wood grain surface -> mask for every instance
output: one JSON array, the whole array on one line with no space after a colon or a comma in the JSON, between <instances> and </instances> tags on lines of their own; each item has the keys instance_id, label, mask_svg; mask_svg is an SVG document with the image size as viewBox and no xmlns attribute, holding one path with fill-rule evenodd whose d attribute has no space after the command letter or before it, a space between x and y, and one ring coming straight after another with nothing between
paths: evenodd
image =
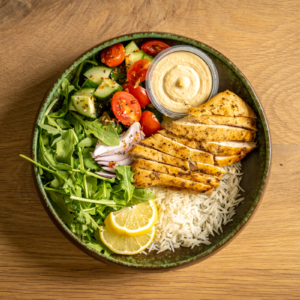
<instances>
[{"instance_id":1,"label":"wood grain surface","mask_svg":"<svg viewBox=\"0 0 300 300\"><path fill-rule=\"evenodd\" d=\"M282 1L240 1L178 0L52 1L0 0L0 132L0 299L213 299L300 299L300 103L300 0ZM273 146L273 157L271 177L262 203L254 218L243 232L228 246L216 255L201 263L182 270L153 274L147 273L137 274L133 271L113 269L87 256L66 240L49 219L41 204L36 192L31 173L31 165L18 157L19 153L30 155L30 139L35 115L45 92L56 76L86 50L102 41L118 35L132 32L153 30L175 33L197 39L214 47L232 60L249 79L262 102L270 124Z\"/></svg>"}]
</instances>

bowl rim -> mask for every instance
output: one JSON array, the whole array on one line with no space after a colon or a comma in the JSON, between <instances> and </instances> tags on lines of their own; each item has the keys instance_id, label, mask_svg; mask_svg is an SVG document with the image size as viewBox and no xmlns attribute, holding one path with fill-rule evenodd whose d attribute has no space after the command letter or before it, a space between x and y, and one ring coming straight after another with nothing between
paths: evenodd
<instances>
[{"instance_id":1,"label":"bowl rim","mask_svg":"<svg viewBox=\"0 0 300 300\"><path fill-rule=\"evenodd\" d=\"M218 243L205 251L197 255L181 261L153 267L151 266L139 265L128 262L122 262L112 257L109 257L97 252L85 244L76 236L69 229L58 216L55 211L43 187L37 166L32 165L32 173L34 178L34 182L41 202L48 215L52 221L65 237L78 248L90 256L100 261L109 265L130 268L139 271L156 271L161 272L176 268L181 268L186 267L204 260L217 253L232 241L250 221L257 210L259 204L260 204L268 182L271 168L271 135L267 119L263 107L250 83L242 72L225 56L215 49L197 40L173 33L154 31L141 31L117 36L106 40L87 50L56 78L47 91L40 105L35 118L32 134L31 153L34 160L37 161L37 141L39 130L38 124L41 120L48 106L47 103L53 96L58 87L60 86L63 80L71 71L75 70L83 60L97 52L115 43L144 38L152 38L169 39L186 43L187 45L191 45L206 51L214 55L227 65L244 84L252 99L257 109L262 122L266 141L266 162L264 171L257 195L246 215L236 227Z\"/></svg>"}]
</instances>

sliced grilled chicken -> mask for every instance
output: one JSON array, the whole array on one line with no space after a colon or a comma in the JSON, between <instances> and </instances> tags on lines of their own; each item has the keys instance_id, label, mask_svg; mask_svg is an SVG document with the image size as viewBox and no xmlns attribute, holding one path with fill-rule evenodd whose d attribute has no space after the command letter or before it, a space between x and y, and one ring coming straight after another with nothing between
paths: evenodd
<instances>
[{"instance_id":1,"label":"sliced grilled chicken","mask_svg":"<svg viewBox=\"0 0 300 300\"><path fill-rule=\"evenodd\" d=\"M187 112L195 116L212 115L216 115L236 117L244 117L257 118L254 112L250 106L234 93L227 90L226 91L218 94L213 97L205 103L197 107L190 108Z\"/></svg>"},{"instance_id":2,"label":"sliced grilled chicken","mask_svg":"<svg viewBox=\"0 0 300 300\"><path fill-rule=\"evenodd\" d=\"M209 193L213 190L213 186L200 183L176 177L169 175L137 168L134 177L134 186L138 188L146 188L152 186L162 186L167 187L165 186L175 187L188 190L194 191L198 193Z\"/></svg>"},{"instance_id":3,"label":"sliced grilled chicken","mask_svg":"<svg viewBox=\"0 0 300 300\"><path fill-rule=\"evenodd\" d=\"M189 116L185 118L186 120L190 122L206 124L211 125L225 125L237 127L257 131L256 123L256 119L247 117L239 117L217 116L213 115L209 116L198 116L192 112Z\"/></svg>"},{"instance_id":4,"label":"sliced grilled chicken","mask_svg":"<svg viewBox=\"0 0 300 300\"><path fill-rule=\"evenodd\" d=\"M250 141L254 141L255 137L255 131L252 131L244 129L222 125L215 125L197 124L185 121L181 119L173 122L170 125L166 126L166 129L179 136L182 136L186 138L193 139L200 141L243 141L247 142Z\"/></svg>"},{"instance_id":5,"label":"sliced grilled chicken","mask_svg":"<svg viewBox=\"0 0 300 300\"><path fill-rule=\"evenodd\" d=\"M220 181L220 179L214 176L201 173L197 172L188 171L184 171L183 169L164 164L152 161L141 159L136 159L132 166L131 167L132 171L136 171L138 168L141 169L147 170L170 175L176 177L205 184L214 186L215 187L219 185Z\"/></svg>"},{"instance_id":6,"label":"sliced grilled chicken","mask_svg":"<svg viewBox=\"0 0 300 300\"><path fill-rule=\"evenodd\" d=\"M141 158L159 162L179 167L184 169L185 170L189 170L189 164L188 160L186 160L180 159L164 153L160 152L156 150L138 145L137 145L130 149L128 153L134 158Z\"/></svg>"},{"instance_id":7,"label":"sliced grilled chicken","mask_svg":"<svg viewBox=\"0 0 300 300\"><path fill-rule=\"evenodd\" d=\"M189 169L192 171L196 171L198 172L207 174L215 176L221 179L224 174L226 174L226 173L223 169L219 167L214 165L210 165L202 163L196 162L191 162L189 165Z\"/></svg>"},{"instance_id":8,"label":"sliced grilled chicken","mask_svg":"<svg viewBox=\"0 0 300 300\"><path fill-rule=\"evenodd\" d=\"M201 142L189 139L184 137L180 137L173 133L164 129L159 131L158 132L158 133L177 142L187 146L188 147L195 149L203 150L204 149L201 143Z\"/></svg>"},{"instance_id":9,"label":"sliced grilled chicken","mask_svg":"<svg viewBox=\"0 0 300 300\"><path fill-rule=\"evenodd\" d=\"M205 150L215 155L223 156L244 155L254 150L257 146L256 142L244 142L230 141L227 141L223 142L202 142L202 144Z\"/></svg>"},{"instance_id":10,"label":"sliced grilled chicken","mask_svg":"<svg viewBox=\"0 0 300 300\"><path fill-rule=\"evenodd\" d=\"M141 144L145 146L151 147L158 150L179 158L197 162L201 162L209 164L214 164L213 155L207 152L202 151L193 149L186 146L162 135L158 134L155 134L150 137L141 141Z\"/></svg>"},{"instance_id":11,"label":"sliced grilled chicken","mask_svg":"<svg viewBox=\"0 0 300 300\"><path fill-rule=\"evenodd\" d=\"M221 167L231 165L243 159L246 155L235 155L233 156L215 156L215 163Z\"/></svg>"},{"instance_id":12,"label":"sliced grilled chicken","mask_svg":"<svg viewBox=\"0 0 300 300\"><path fill-rule=\"evenodd\" d=\"M215 176L221 179L222 175L226 173L223 169L217 166L198 162L190 162L187 160L183 160L164 153L160 152L156 150L144 147L140 145L136 145L131 149L127 152L135 159L140 158L144 159L158 162L174 166L181 168L185 170L189 170Z\"/></svg>"}]
</instances>

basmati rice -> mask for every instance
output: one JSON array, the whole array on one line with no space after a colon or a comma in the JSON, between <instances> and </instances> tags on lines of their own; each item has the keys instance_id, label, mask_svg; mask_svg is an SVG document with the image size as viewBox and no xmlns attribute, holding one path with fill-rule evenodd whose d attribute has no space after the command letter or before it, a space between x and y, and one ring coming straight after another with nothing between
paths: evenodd
<instances>
[{"instance_id":1,"label":"basmati rice","mask_svg":"<svg viewBox=\"0 0 300 300\"><path fill-rule=\"evenodd\" d=\"M181 246L192 248L201 244L210 245L209 235L219 234L222 230L222 226L230 222L235 214L235 207L245 199L240 196L241 187L239 185L242 178L241 167L241 161L235 164L224 168L227 173L223 177L219 186L210 195L200 194L191 194L172 191L158 187L152 187L151 190L155 193L157 197L155 201L158 209L158 221L155 226L156 230L156 234L153 242L148 248L149 252L155 250L161 252L168 250L173 251ZM144 250L142 254L147 254Z\"/></svg>"}]
</instances>

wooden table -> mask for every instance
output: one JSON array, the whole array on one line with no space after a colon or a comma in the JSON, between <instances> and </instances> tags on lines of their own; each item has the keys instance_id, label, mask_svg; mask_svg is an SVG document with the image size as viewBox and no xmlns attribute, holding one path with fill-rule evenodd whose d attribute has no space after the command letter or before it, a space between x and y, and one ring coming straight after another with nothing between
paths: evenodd
<instances>
[{"instance_id":1,"label":"wooden table","mask_svg":"<svg viewBox=\"0 0 300 300\"><path fill-rule=\"evenodd\" d=\"M286 1L199 1L156 0L140 1L49 1L1 0L0 5L0 82L1 86L0 107L0 158L0 299L221 299L300 299L300 76L300 2L296 0ZM199 264L182 270L153 274L137 274L132 271L113 269L87 256L66 240L49 219L40 202L35 189L31 173L31 165L18 157L19 153L30 155L31 132L36 113L43 96L55 77L85 51L96 44L111 37L131 32L152 30L171 32L195 38L216 48L235 63L249 79L262 102L270 124L273 146L273 157L271 177L262 203L254 218L240 236L218 254Z\"/></svg>"}]
</instances>

